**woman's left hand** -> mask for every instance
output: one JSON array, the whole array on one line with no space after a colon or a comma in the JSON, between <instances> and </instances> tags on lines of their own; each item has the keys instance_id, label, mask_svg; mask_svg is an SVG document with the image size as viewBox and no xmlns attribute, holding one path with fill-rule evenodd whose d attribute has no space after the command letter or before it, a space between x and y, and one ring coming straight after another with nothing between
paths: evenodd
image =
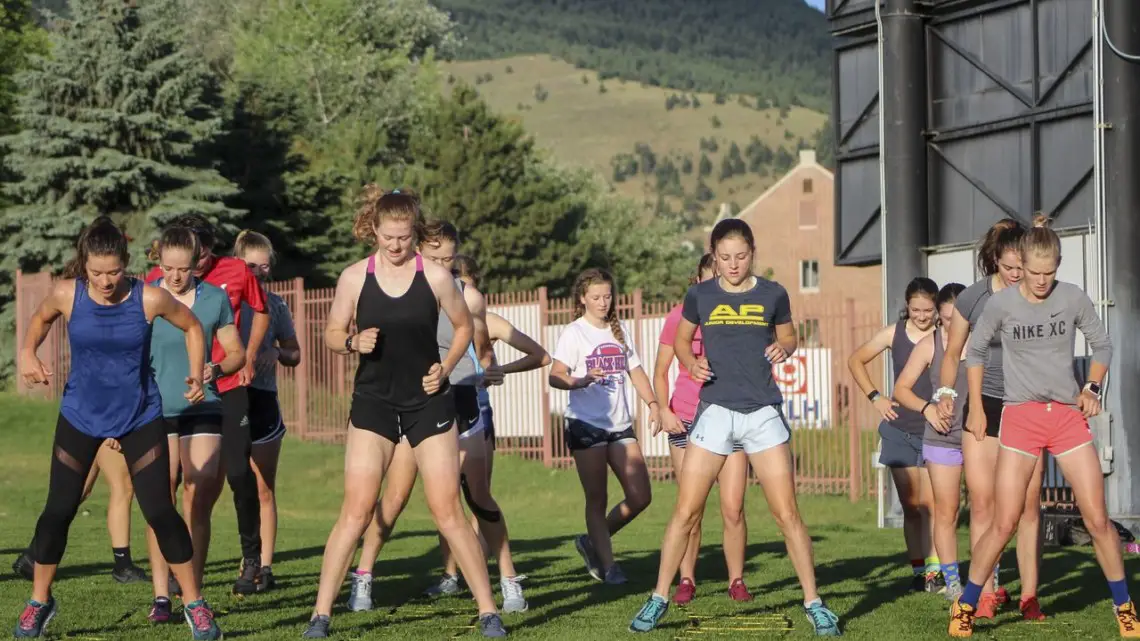
<instances>
[{"instance_id":1,"label":"woman's left hand","mask_svg":"<svg viewBox=\"0 0 1140 641\"><path fill-rule=\"evenodd\" d=\"M772 365L784 362L788 356L788 352L778 343L772 343L765 351L765 355Z\"/></svg>"},{"instance_id":2,"label":"woman's left hand","mask_svg":"<svg viewBox=\"0 0 1140 641\"><path fill-rule=\"evenodd\" d=\"M1101 412L1101 400L1089 391L1085 390L1079 394L1077 401L1078 408L1087 419L1097 415Z\"/></svg>"}]
</instances>

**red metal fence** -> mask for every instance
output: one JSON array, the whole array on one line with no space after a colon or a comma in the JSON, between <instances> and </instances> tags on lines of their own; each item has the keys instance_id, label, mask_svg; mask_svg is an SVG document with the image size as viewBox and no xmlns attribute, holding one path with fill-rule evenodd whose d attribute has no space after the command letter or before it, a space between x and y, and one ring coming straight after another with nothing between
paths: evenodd
<instances>
[{"instance_id":1,"label":"red metal fence","mask_svg":"<svg viewBox=\"0 0 1140 641\"><path fill-rule=\"evenodd\" d=\"M855 500L872 496L877 491L872 459L877 443L878 416L847 373L847 357L882 324L878 301L827 302L817 297L792 295L792 311L800 333L800 348L789 362L774 369L785 396L785 413L794 429L792 440L799 492L846 495ZM324 347L322 336L334 289L306 289L300 279L271 283L270 289L283 297L292 311L303 358L296 369L278 368L278 380L283 412L292 435L305 440L344 442L356 357L337 355ZM491 389L499 451L542 462L549 467L570 467L573 460L562 438L562 415L567 393L549 388L545 371L512 375L505 384ZM489 308L510 321L515 327L552 349L563 326L573 320L573 302L568 299L548 299L545 288L536 291L489 295ZM646 303L638 290L618 298L618 310L650 378L664 317L675 303ZM24 338L28 318L52 285L51 275L16 273L17 345ZM61 394L68 370L68 346L64 324L56 323L39 355L56 372L47 394L56 399ZM662 480L672 475L665 435L651 435L642 405L637 403L639 437L653 477ZM501 362L513 359L512 348L499 344L495 348ZM882 380L881 359L872 366L872 380Z\"/></svg>"}]
</instances>

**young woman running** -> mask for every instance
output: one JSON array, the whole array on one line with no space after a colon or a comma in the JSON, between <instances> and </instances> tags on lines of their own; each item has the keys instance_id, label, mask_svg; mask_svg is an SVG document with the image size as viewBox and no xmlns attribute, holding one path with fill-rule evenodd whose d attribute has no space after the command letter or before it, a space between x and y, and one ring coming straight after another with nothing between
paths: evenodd
<instances>
[{"instance_id":1,"label":"young woman running","mask_svg":"<svg viewBox=\"0 0 1140 641\"><path fill-rule=\"evenodd\" d=\"M1083 521L1093 539L1095 555L1109 585L1121 638L1140 638L1140 623L1129 595L1119 537L1107 515L1102 472L1087 419L1101 412L1101 386L1110 362L1113 346L1089 296L1077 286L1055 280L1062 255L1059 236L1047 227L1048 218L1039 214L1020 242L1024 275L1019 284L992 295L970 338L967 361L970 411L964 441L985 439L988 419L982 407L983 381L991 340L997 336L1002 345L1005 380L1004 403L996 476L996 518L974 546L967 586L952 606L949 632L952 637L971 637L982 588L1006 543L1011 539L1027 500L1040 501L1037 491L1028 492L1043 449L1054 456L1072 490ZM1086 382L1082 389L1074 376L1072 366L1077 329L1083 334L1093 355Z\"/></svg>"},{"instance_id":2,"label":"young woman running","mask_svg":"<svg viewBox=\"0 0 1140 641\"><path fill-rule=\"evenodd\" d=\"M770 511L784 535L790 557L804 593L804 608L817 636L835 636L840 633L838 617L825 607L817 592L811 540L799 514L795 493L794 467L789 443L790 431L781 411L783 397L773 378L772 366L785 361L798 345L786 290L780 284L752 275L755 247L751 228L738 218L719 221L711 233L710 251L716 257L718 277L692 286L687 293L674 347L678 359L694 379L703 383L683 466L677 502L665 534L655 591L630 623L630 631L647 632L655 628L668 609L668 595L693 529L699 519L710 491L737 442L741 443L763 488ZM704 353L698 357L691 349L696 328L701 327Z\"/></svg>"},{"instance_id":3,"label":"young woman running","mask_svg":"<svg viewBox=\"0 0 1140 641\"><path fill-rule=\"evenodd\" d=\"M425 225L419 248L423 257L452 272L473 319L476 339L464 345L464 353L448 379L455 402L460 449L460 482L467 504L482 523L491 549L499 559L504 613L522 612L527 609L520 578L513 565L505 519L490 492L483 434L474 430L479 421L478 388L488 384L502 384L502 371L495 365L484 371L481 362L492 366L493 356L487 331L485 299L477 289L466 285L454 275L454 264L459 238L456 228L445 221L434 221ZM349 609L357 611L371 609L371 571L383 543L395 525L395 520L406 505L418 471L416 461L408 442L400 442L389 470L389 484L384 490L376 515L369 527L359 565L353 577L353 588L350 594ZM437 336L441 358L445 358L455 343L454 328L447 318L440 318Z\"/></svg>"},{"instance_id":4,"label":"young woman running","mask_svg":"<svg viewBox=\"0 0 1140 641\"><path fill-rule=\"evenodd\" d=\"M346 447L345 494L341 512L326 545L316 606L304 637L321 639L328 635L333 604L358 541L372 521L382 482L401 436L408 441L424 479L426 500L438 527L456 555L480 610L479 625L483 636L498 637L507 635L494 601L485 562L476 535L466 523L459 503L460 481L459 446L455 425L456 410L448 379L464 355L474 333L471 314L450 272L414 251L423 222L417 196L398 190L389 193L371 184L365 190L354 224L354 236L377 247L373 255L346 268L340 275L325 333L325 346L340 354L361 353L356 375ZM441 309L453 326L453 343L441 361L437 335ZM359 332L350 335L349 328L354 319Z\"/></svg>"},{"instance_id":5,"label":"young woman running","mask_svg":"<svg viewBox=\"0 0 1140 641\"><path fill-rule=\"evenodd\" d=\"M183 516L190 530L194 548L193 566L198 584L202 584L211 535L211 514L223 486L218 472L221 465L222 407L215 381L222 376L236 372L244 365L245 351L233 322L233 315L225 291L192 276L200 251L197 235L186 227L170 227L165 230L152 251L151 259L157 262L164 276L150 284L168 291L175 300L189 308L202 327L205 345L212 345L215 340L223 347L225 356L220 363L207 362L202 375L204 399L196 404L187 403L179 391L190 360L181 332L163 319L154 320L149 359L160 391L169 452L172 499L177 504L175 496L181 470ZM151 544L152 579L155 598L148 618L155 623L167 622L172 616L171 594L178 585L171 585L168 566L156 546L155 532L148 530L148 540Z\"/></svg>"},{"instance_id":6,"label":"young woman running","mask_svg":"<svg viewBox=\"0 0 1140 641\"><path fill-rule=\"evenodd\" d=\"M966 395L965 362L959 359L958 378L954 389L958 393L954 417L948 420L940 415L929 392L940 387L938 379L945 356L947 337L945 329L951 322L957 297L965 288L964 284L952 283L942 287L937 296L936 303L941 326L915 346L895 382L894 397L902 407L924 417L926 424L922 442L922 454L933 494L933 542L940 558L939 562L945 585L945 597L952 601L960 595L962 590L957 554L957 537L956 532L960 502L960 490L963 461L961 444L962 436L961 409ZM926 386L920 383L925 378Z\"/></svg>"},{"instance_id":7,"label":"young woman running","mask_svg":"<svg viewBox=\"0 0 1140 641\"><path fill-rule=\"evenodd\" d=\"M385 489L377 508L376 518L366 535L356 576L367 577L354 581L348 608L355 610L371 610L371 571L380 550L390 537L398 517L406 505L415 480L414 474L402 486L391 480ZM529 371L550 365L550 356L539 344L494 312L487 311L487 328L492 344L501 341L523 353L522 357L499 368L504 375ZM463 436L482 435L486 452L486 468L489 486L494 447L494 433L493 416L486 385L479 385L477 389L481 418ZM456 594L461 590L458 565L445 540L441 540L441 552L444 558L445 571L443 577L423 593L430 597ZM454 259L453 268L467 287L479 288L478 265L469 257L458 255ZM483 538L480 528L481 519L474 513L471 517L471 525L480 536L484 549L492 549ZM475 360L477 375L484 374L471 345L468 355ZM402 444L397 447L396 460L402 459ZM389 470L389 479L393 478L392 470L397 464L395 459ZM508 600L504 594L504 612Z\"/></svg>"},{"instance_id":8,"label":"young woman running","mask_svg":"<svg viewBox=\"0 0 1140 641\"><path fill-rule=\"evenodd\" d=\"M966 341L991 297L1004 289L1018 286L1023 275L1019 244L1026 229L1014 219L1003 219L993 225L982 239L978 251L978 267L985 277L965 289L957 300L953 319L947 329L946 355L940 374L941 386L936 393L940 415L948 420L953 416L957 370L954 364L961 359ZM995 507L995 470L999 448L998 437L1002 418L1004 385L1002 350L1000 341L992 341L984 373L981 404L975 408L967 402L962 409L964 426L968 424L971 413L983 412L987 428L984 440L965 438L962 444L967 489L970 499L970 537L972 550L980 537L992 524ZM1025 620L1041 620L1045 618L1037 598L1041 543L1040 498L1043 464L1039 461L1026 492L1025 509L1018 525L1016 551L1021 586L1020 609ZM998 567L996 563L993 579L985 584L977 612L977 618L993 618L998 607L1009 600L1008 592L998 584Z\"/></svg>"},{"instance_id":9,"label":"young woman running","mask_svg":"<svg viewBox=\"0 0 1140 641\"><path fill-rule=\"evenodd\" d=\"M260 505L261 541L260 573L258 587L261 591L271 589L275 584L271 566L277 538L277 507L275 489L278 461L286 429L281 414L277 391L277 364L287 367L295 367L300 363L301 354L289 308L282 297L264 288L270 323L258 351L254 377L247 390L249 402L248 416L251 441L251 465L257 480ZM274 252L270 239L259 233L247 230L240 233L235 241L234 256L244 261L263 286L270 278ZM254 311L243 302L240 331L243 344L249 344L252 327L250 321Z\"/></svg>"},{"instance_id":10,"label":"young woman running","mask_svg":"<svg viewBox=\"0 0 1140 641\"><path fill-rule=\"evenodd\" d=\"M182 584L187 604L183 613L195 640L220 639L222 634L201 594L191 561L193 554L190 533L171 502L167 443L162 415L162 400L148 360L152 321L161 317L182 332L190 360L181 395L192 404L201 401L205 345L201 327L190 311L167 293L124 274L129 260L127 238L108 216L98 218L80 234L75 258L31 319L20 357L21 375L27 385L47 384L53 373L35 356L53 324L61 315L67 324L72 364L63 396L55 436L47 502L37 523L32 552L35 563L33 593L17 622L15 638L39 638L58 610L51 587L68 540L69 529L79 505L84 482L98 450L105 444L124 453L144 517L156 533L161 552Z\"/></svg>"},{"instance_id":11,"label":"young woman running","mask_svg":"<svg viewBox=\"0 0 1140 641\"><path fill-rule=\"evenodd\" d=\"M848 367L856 382L883 419L878 429L881 439L880 463L890 468L904 517L903 533L913 573L912 589L916 591L939 592L945 587L936 550L932 543L932 527L931 510L933 501L929 474L923 466L923 438L926 422L921 414L905 408L897 409L899 403L879 393L867 369L868 364L886 350L890 351L896 382L916 344L932 334L935 326L938 287L931 279L921 277L911 280L905 291L906 306L899 321L882 329L848 358ZM929 399L933 392L926 377L916 380L918 395Z\"/></svg>"},{"instance_id":12,"label":"young woman running","mask_svg":"<svg viewBox=\"0 0 1140 641\"><path fill-rule=\"evenodd\" d=\"M199 214L189 214L174 220L170 226L188 227L198 236L201 255L194 271L194 277L225 290L229 298L236 325L242 324L241 303L246 303L253 311L250 341L246 346L245 365L237 373L220 377L216 382L223 410L221 475L223 469L233 495L243 559L233 590L234 594L250 594L263 589L260 579L261 540L260 505L256 479L250 464L251 440L248 419L248 398L246 388L254 377L257 351L269 326L269 317L266 311L263 291L257 279L243 261L237 258L217 256L212 252L217 243L217 234L212 224ZM225 349L215 340L211 352L212 362L221 362L225 357ZM163 276L160 268L156 267L146 276L148 283Z\"/></svg>"},{"instance_id":13,"label":"young woman running","mask_svg":"<svg viewBox=\"0 0 1140 641\"><path fill-rule=\"evenodd\" d=\"M662 407L661 426L668 434L671 455L676 477L680 479L689 434L699 400L701 384L693 379L682 364L674 383L673 396L669 397L669 369L674 358L673 346L682 316L683 305L678 305L668 314L661 334L654 371L654 385L658 401ZM724 527L724 552L729 578L729 597L735 601L748 601L752 599L743 580L747 531L743 508L748 471L748 461L741 444L734 444L733 450L719 476L721 511ZM701 521L698 517L680 566L681 579L673 598L674 603L680 606L688 604L695 596L695 570L701 542ZM715 257L711 254L704 254L699 262L696 276L692 279L691 286L715 277ZM704 353L698 328L692 344L693 353L699 356Z\"/></svg>"},{"instance_id":14,"label":"young woman running","mask_svg":"<svg viewBox=\"0 0 1140 641\"><path fill-rule=\"evenodd\" d=\"M627 377L650 412L650 425L658 430L660 409L636 350L616 312L617 289L612 275L600 269L587 269L578 276L573 288L576 319L561 332L554 353L548 384L555 389L569 390L569 401L565 414L564 442L572 453L585 496L585 516L587 532L575 538L575 544L592 578L613 585L625 584L627 580L612 551L611 538L650 505L651 489L646 464L637 440L626 391ZM624 492L624 499L607 513L607 465L614 471Z\"/></svg>"}]
</instances>

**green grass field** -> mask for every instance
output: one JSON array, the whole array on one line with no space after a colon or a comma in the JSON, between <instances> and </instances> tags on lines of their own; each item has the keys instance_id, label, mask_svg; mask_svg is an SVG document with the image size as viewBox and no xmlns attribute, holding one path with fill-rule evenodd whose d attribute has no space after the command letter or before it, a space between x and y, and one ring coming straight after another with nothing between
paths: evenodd
<instances>
[{"instance_id":1,"label":"green grass field","mask_svg":"<svg viewBox=\"0 0 1140 641\"><path fill-rule=\"evenodd\" d=\"M656 485L653 506L615 539L615 551L632 581L621 588L594 583L585 573L570 538L582 530L582 495L575 474L501 456L496 463L495 488L511 527L516 564L525 575L530 612L505 618L514 639L627 639L626 626L655 583L659 542L676 493L671 485ZM288 441L284 449L279 485L281 530L274 568L281 586L278 591L239 600L228 594L238 565L236 526L227 490L215 511L213 545L205 589L228 639L297 639L312 608L324 541L340 507L343 448ZM815 542L818 575L824 597L842 618L848 638L881 640L939 638L945 634L947 604L940 596L906 593L910 570L905 564L900 531L876 529L873 502L852 504L841 498L804 497L800 505ZM660 639L758 639L809 638L810 630L798 607L802 597L759 488L750 488L747 501L750 529L746 580L757 599L745 605L727 600L717 517L708 518L698 575L698 597L689 608L670 610L660 630L646 637ZM415 597L440 570L432 525L421 499L416 495L377 567L376 610L366 613L333 612L335 639L420 639L477 638L470 627L474 604L466 597L427 602ZM151 626L146 619L151 595L148 584L118 585L110 577L110 553L105 527L106 490L101 484L77 517L55 591L61 610L48 632L58 639L186 639L185 625ZM8 564L28 540L45 496L55 405L0 396L0 557L0 603L5 604L5 625L14 625L31 585L7 572ZM1116 635L1105 586L1089 548L1047 552L1043 573L1043 605L1055 617L1041 624L1022 623L1009 611L978 627L979 638L1024 639L1108 639ZM136 509L133 544L136 561L145 554L142 520ZM611 496L619 495L616 483L611 482Z\"/></svg>"},{"instance_id":2,"label":"green grass field","mask_svg":"<svg viewBox=\"0 0 1140 641\"><path fill-rule=\"evenodd\" d=\"M527 130L560 161L596 169L607 180L612 178L611 158L620 153L632 153L637 142L649 144L658 158L691 156L695 167L701 158L700 139L715 136L720 150L709 155L713 163L713 174L705 180L717 197L706 206L705 216L714 216L720 202L734 202L744 207L761 194L778 176L738 175L719 183L720 159L735 141L743 152L754 134L775 150L781 144L793 152L799 136L810 142L811 136L826 121L826 115L803 108L793 108L782 122L776 109L757 110L740 105L732 95L724 105L715 105L713 94L698 94L701 107L665 109L666 97L683 92L615 79L605 80L606 93L600 93L598 74L543 54L492 60L455 62L443 65L444 72L473 84L476 78L489 73L493 79L476 87L480 94L497 112L520 118ZM656 199L654 176L640 175L615 185L621 194L652 204ZM697 178L697 171L680 177L686 193L693 193ZM535 99L535 86L541 84L550 95L541 103ZM723 123L717 129L710 122L714 115ZM794 135L791 140L785 138L785 129Z\"/></svg>"}]
</instances>

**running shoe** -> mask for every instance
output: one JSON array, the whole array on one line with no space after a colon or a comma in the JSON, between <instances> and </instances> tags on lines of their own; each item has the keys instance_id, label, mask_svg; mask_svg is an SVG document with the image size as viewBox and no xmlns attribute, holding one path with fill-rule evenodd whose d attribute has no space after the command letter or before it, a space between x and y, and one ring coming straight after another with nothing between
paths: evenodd
<instances>
[{"instance_id":1,"label":"running shoe","mask_svg":"<svg viewBox=\"0 0 1140 641\"><path fill-rule=\"evenodd\" d=\"M512 578L502 577L500 583L501 592L503 600L502 612L506 614L526 612L529 606L524 597L523 590L521 582L526 579L526 575L519 575Z\"/></svg>"},{"instance_id":2,"label":"running shoe","mask_svg":"<svg viewBox=\"0 0 1140 641\"><path fill-rule=\"evenodd\" d=\"M247 558L242 561L239 577L236 581L233 587L233 593L237 595L246 595L253 594L260 591L259 585L260 573L260 560L255 558Z\"/></svg>"},{"instance_id":3,"label":"running shoe","mask_svg":"<svg viewBox=\"0 0 1140 641\"><path fill-rule=\"evenodd\" d=\"M972 636L976 614L976 609L968 604L962 604L959 599L953 602L951 609L951 614L948 631L951 637L962 638Z\"/></svg>"},{"instance_id":4,"label":"running shoe","mask_svg":"<svg viewBox=\"0 0 1140 641\"><path fill-rule=\"evenodd\" d=\"M367 611L371 610L373 605L371 595L373 577L371 573L354 572L351 577L352 583L347 606L349 610L355 612Z\"/></svg>"},{"instance_id":5,"label":"running shoe","mask_svg":"<svg viewBox=\"0 0 1140 641\"><path fill-rule=\"evenodd\" d=\"M814 630L816 636L840 636L841 632L839 628L839 620L838 616L828 609L821 600L817 600L810 605L804 608L806 616L813 626Z\"/></svg>"},{"instance_id":6,"label":"running shoe","mask_svg":"<svg viewBox=\"0 0 1140 641\"><path fill-rule=\"evenodd\" d=\"M223 635L214 618L214 614L203 598L186 605L183 610L184 616L192 632L193 641L213 641L222 639Z\"/></svg>"},{"instance_id":7,"label":"running shoe","mask_svg":"<svg viewBox=\"0 0 1140 641\"><path fill-rule=\"evenodd\" d=\"M275 588L276 582L271 567L263 565L260 572L258 591L266 591Z\"/></svg>"},{"instance_id":8,"label":"running shoe","mask_svg":"<svg viewBox=\"0 0 1140 641\"><path fill-rule=\"evenodd\" d=\"M159 624L168 622L172 617L172 604L169 598L161 597L154 599L148 618L152 623Z\"/></svg>"},{"instance_id":9,"label":"running shoe","mask_svg":"<svg viewBox=\"0 0 1140 641\"><path fill-rule=\"evenodd\" d=\"M128 566L115 568L111 574L112 578L119 583L124 583L145 582L150 580L146 572L141 568L133 564Z\"/></svg>"},{"instance_id":10,"label":"running shoe","mask_svg":"<svg viewBox=\"0 0 1140 641\"><path fill-rule=\"evenodd\" d=\"M508 632L504 626L501 617L495 613L481 615L479 619L479 626L481 634L485 637L492 638L498 638L507 636Z\"/></svg>"},{"instance_id":11,"label":"running shoe","mask_svg":"<svg viewBox=\"0 0 1140 641\"><path fill-rule=\"evenodd\" d=\"M1136 609L1132 601L1114 608L1116 618L1118 622L1120 635L1123 638L1140 638L1140 622L1137 617Z\"/></svg>"},{"instance_id":12,"label":"running shoe","mask_svg":"<svg viewBox=\"0 0 1140 641\"><path fill-rule=\"evenodd\" d=\"M975 613L975 617L979 619L992 619L996 615L997 607L997 601L994 593L983 593L980 598Z\"/></svg>"},{"instance_id":13,"label":"running shoe","mask_svg":"<svg viewBox=\"0 0 1140 641\"><path fill-rule=\"evenodd\" d=\"M927 593L942 594L946 589L946 583L943 575L939 570L925 573L924 588Z\"/></svg>"},{"instance_id":14,"label":"running shoe","mask_svg":"<svg viewBox=\"0 0 1140 641\"><path fill-rule=\"evenodd\" d=\"M656 595L652 595L643 606L629 625L630 632L648 632L654 630L661 619L666 613L669 606L667 600Z\"/></svg>"},{"instance_id":15,"label":"running shoe","mask_svg":"<svg viewBox=\"0 0 1140 641\"><path fill-rule=\"evenodd\" d=\"M57 613L58 609L55 597L49 597L48 603L42 603L32 600L28 601L24 610L19 619L14 631L14 638L39 638L44 634L48 625Z\"/></svg>"},{"instance_id":16,"label":"running shoe","mask_svg":"<svg viewBox=\"0 0 1140 641\"><path fill-rule=\"evenodd\" d=\"M689 578L682 578L674 594L673 599L674 604L682 607L687 605L694 599L696 590L694 581Z\"/></svg>"},{"instance_id":17,"label":"running shoe","mask_svg":"<svg viewBox=\"0 0 1140 641\"><path fill-rule=\"evenodd\" d=\"M12 565L13 572L18 575L29 581L34 580L34 562L26 551L20 554Z\"/></svg>"},{"instance_id":18,"label":"running shoe","mask_svg":"<svg viewBox=\"0 0 1140 641\"><path fill-rule=\"evenodd\" d=\"M997 587L994 592L994 596L997 606L999 607L1004 605L1010 601L1010 597L1008 591L1003 587Z\"/></svg>"},{"instance_id":19,"label":"running shoe","mask_svg":"<svg viewBox=\"0 0 1140 641\"><path fill-rule=\"evenodd\" d=\"M604 576L600 563L597 558L588 535L582 534L575 538L575 545L586 566L587 571L596 581L604 581Z\"/></svg>"},{"instance_id":20,"label":"running shoe","mask_svg":"<svg viewBox=\"0 0 1140 641\"><path fill-rule=\"evenodd\" d=\"M438 583L427 588L423 593L424 596L431 597L450 596L460 592L459 576L444 574L441 578Z\"/></svg>"},{"instance_id":21,"label":"running shoe","mask_svg":"<svg viewBox=\"0 0 1140 641\"><path fill-rule=\"evenodd\" d=\"M620 566L615 562L605 573L605 583L609 585L623 585L629 581Z\"/></svg>"},{"instance_id":22,"label":"running shoe","mask_svg":"<svg viewBox=\"0 0 1140 641\"><path fill-rule=\"evenodd\" d=\"M942 594L947 600L952 602L958 599L963 593L964 589L961 583L957 581L952 581L947 583L945 591Z\"/></svg>"},{"instance_id":23,"label":"running shoe","mask_svg":"<svg viewBox=\"0 0 1140 641\"><path fill-rule=\"evenodd\" d=\"M740 602L752 601L753 597L747 588L742 578L737 578L732 582L728 591L729 596L733 601Z\"/></svg>"},{"instance_id":24,"label":"running shoe","mask_svg":"<svg viewBox=\"0 0 1140 641\"><path fill-rule=\"evenodd\" d=\"M319 615L310 620L306 629L301 636L304 638L328 638L330 630L330 617L326 615Z\"/></svg>"},{"instance_id":25,"label":"running shoe","mask_svg":"<svg viewBox=\"0 0 1140 641\"><path fill-rule=\"evenodd\" d=\"M915 592L924 592L926 589L926 579L924 574L917 574L912 577L912 581L910 585L910 591Z\"/></svg>"},{"instance_id":26,"label":"running shoe","mask_svg":"<svg viewBox=\"0 0 1140 641\"><path fill-rule=\"evenodd\" d=\"M1033 596L1022 600L1019 607L1024 620L1031 621L1043 621L1047 618L1041 609L1037 597Z\"/></svg>"}]
</instances>

